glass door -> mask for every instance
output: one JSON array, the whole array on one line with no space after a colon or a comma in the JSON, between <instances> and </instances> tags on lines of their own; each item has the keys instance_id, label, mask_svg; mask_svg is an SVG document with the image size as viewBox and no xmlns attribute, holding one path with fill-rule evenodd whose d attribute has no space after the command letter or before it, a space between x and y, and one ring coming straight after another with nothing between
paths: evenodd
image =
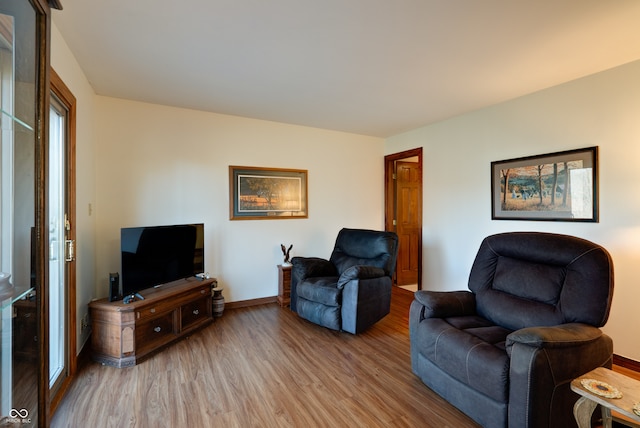
<instances>
[{"instance_id":1,"label":"glass door","mask_svg":"<svg viewBox=\"0 0 640 428\"><path fill-rule=\"evenodd\" d=\"M46 120L40 106L46 81L38 71L43 55L41 48L45 8L39 1L17 0L0 0L0 273L0 426L36 426L40 421L41 406L39 400L41 374L39 357L42 344L38 339L42 332L40 325L42 308L40 290L43 285L38 278L42 271L38 263L45 251L38 243L43 232L40 217L45 208L42 201L42 161L45 142L42 127Z\"/></svg>"},{"instance_id":2,"label":"glass door","mask_svg":"<svg viewBox=\"0 0 640 428\"><path fill-rule=\"evenodd\" d=\"M75 150L76 100L72 93L52 68L50 74L49 147L48 192L49 244L49 306L49 389L50 413L54 412L63 396L64 390L70 383L77 367L76 354L76 341L75 286L76 282L75 259L75 221L76 215L75 198Z\"/></svg>"},{"instance_id":3,"label":"glass door","mask_svg":"<svg viewBox=\"0 0 640 428\"><path fill-rule=\"evenodd\" d=\"M50 120L48 188L49 225L49 385L53 392L66 377L67 371L67 320L65 316L67 299L66 262L73 260L73 242L67 239L66 233L70 230L70 224L66 211L66 161L66 110L64 106L56 96L52 94L49 116Z\"/></svg>"}]
</instances>

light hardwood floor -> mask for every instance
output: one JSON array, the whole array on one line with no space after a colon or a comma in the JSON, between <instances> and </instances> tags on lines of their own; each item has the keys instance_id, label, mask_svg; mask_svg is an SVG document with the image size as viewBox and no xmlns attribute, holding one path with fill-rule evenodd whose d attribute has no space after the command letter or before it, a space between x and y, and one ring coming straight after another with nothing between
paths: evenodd
<instances>
[{"instance_id":1,"label":"light hardwood floor","mask_svg":"<svg viewBox=\"0 0 640 428\"><path fill-rule=\"evenodd\" d=\"M52 427L257 427L416 427L477 427L475 423L431 391L411 372L408 333L408 310L413 293L394 288L391 314L359 336L336 332L309 323L290 311L273 304L228 310L211 325L132 368L118 369L91 362L81 364L77 377L52 418Z\"/></svg>"}]
</instances>

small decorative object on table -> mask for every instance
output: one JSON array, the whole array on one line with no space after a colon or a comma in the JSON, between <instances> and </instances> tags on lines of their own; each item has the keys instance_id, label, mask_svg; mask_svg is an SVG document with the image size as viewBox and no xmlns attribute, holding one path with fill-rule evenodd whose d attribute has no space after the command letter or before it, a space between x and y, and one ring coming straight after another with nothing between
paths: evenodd
<instances>
[{"instance_id":1,"label":"small decorative object on table","mask_svg":"<svg viewBox=\"0 0 640 428\"><path fill-rule=\"evenodd\" d=\"M608 384L604 382L593 379L582 379L581 383L584 388L597 395L602 396L606 398L622 398L622 393L617 388Z\"/></svg>"},{"instance_id":2,"label":"small decorative object on table","mask_svg":"<svg viewBox=\"0 0 640 428\"><path fill-rule=\"evenodd\" d=\"M579 428L591 428L592 416L595 409L600 406L602 414L602 427L611 427L614 416L612 412L618 412L620 417L633 421L635 427L640 420L640 381L604 367L599 367L574 380L570 384L571 390L581 396L574 405L573 413Z\"/></svg>"},{"instance_id":3,"label":"small decorative object on table","mask_svg":"<svg viewBox=\"0 0 640 428\"><path fill-rule=\"evenodd\" d=\"M288 249L286 249L285 245L281 243L281 247L284 257L284 261L282 264L283 267L291 266L290 257L290 252L293 246L293 244L290 245Z\"/></svg>"},{"instance_id":4,"label":"small decorative object on table","mask_svg":"<svg viewBox=\"0 0 640 428\"><path fill-rule=\"evenodd\" d=\"M224 311L225 301L224 297L222 294L223 288L217 286L217 281L212 284L214 286L212 289L213 294L212 299L212 306L213 318L217 318L222 316Z\"/></svg>"}]
</instances>

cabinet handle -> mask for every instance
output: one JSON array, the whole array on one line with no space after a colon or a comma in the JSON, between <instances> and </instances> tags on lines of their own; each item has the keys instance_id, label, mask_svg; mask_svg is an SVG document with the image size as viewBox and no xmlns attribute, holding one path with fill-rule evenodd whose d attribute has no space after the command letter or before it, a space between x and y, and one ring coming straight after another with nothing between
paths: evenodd
<instances>
[{"instance_id":1,"label":"cabinet handle","mask_svg":"<svg viewBox=\"0 0 640 428\"><path fill-rule=\"evenodd\" d=\"M151 308L150 311L150 313L155 313L156 311L156 309L155 308Z\"/></svg>"},{"instance_id":2,"label":"cabinet handle","mask_svg":"<svg viewBox=\"0 0 640 428\"><path fill-rule=\"evenodd\" d=\"M161 327L158 326L154 328L154 330L157 334L158 333L161 331Z\"/></svg>"},{"instance_id":3,"label":"cabinet handle","mask_svg":"<svg viewBox=\"0 0 640 428\"><path fill-rule=\"evenodd\" d=\"M204 289L199 292L204 295L206 293L206 289L205 291Z\"/></svg>"},{"instance_id":4,"label":"cabinet handle","mask_svg":"<svg viewBox=\"0 0 640 428\"><path fill-rule=\"evenodd\" d=\"M199 315L199 310L197 309L195 310L193 310L193 314L195 315Z\"/></svg>"}]
</instances>

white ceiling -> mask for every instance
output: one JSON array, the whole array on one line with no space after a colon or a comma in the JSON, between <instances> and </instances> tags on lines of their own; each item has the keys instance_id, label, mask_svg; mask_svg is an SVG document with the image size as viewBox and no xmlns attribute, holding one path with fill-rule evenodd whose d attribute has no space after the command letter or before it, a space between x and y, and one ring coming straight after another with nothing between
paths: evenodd
<instances>
[{"instance_id":1,"label":"white ceiling","mask_svg":"<svg viewBox=\"0 0 640 428\"><path fill-rule=\"evenodd\" d=\"M54 22L98 95L106 96L376 136L385 137L640 59L640 0L179 0L62 0L63 10L52 13Z\"/></svg>"}]
</instances>

